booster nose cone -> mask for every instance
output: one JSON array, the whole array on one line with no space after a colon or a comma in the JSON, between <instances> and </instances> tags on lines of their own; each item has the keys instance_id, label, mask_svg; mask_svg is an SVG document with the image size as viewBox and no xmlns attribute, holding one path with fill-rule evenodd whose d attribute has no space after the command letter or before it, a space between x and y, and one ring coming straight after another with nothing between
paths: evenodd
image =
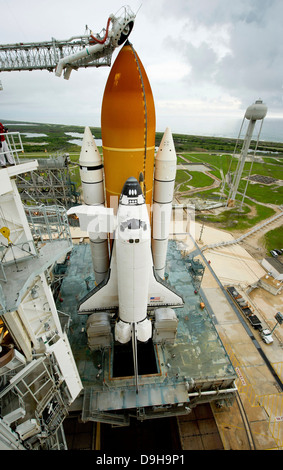
<instances>
[{"instance_id":1,"label":"booster nose cone","mask_svg":"<svg viewBox=\"0 0 283 470\"><path fill-rule=\"evenodd\" d=\"M101 165L101 157L98 150L94 139L90 129L87 125L84 131L84 133L81 150L80 154L79 161L80 166L90 167L94 167L98 165Z\"/></svg>"},{"instance_id":2,"label":"booster nose cone","mask_svg":"<svg viewBox=\"0 0 283 470\"><path fill-rule=\"evenodd\" d=\"M82 186L84 202L89 205L95 205L104 204L103 170L102 160L91 132L90 128L87 126L85 129L79 161L80 169L80 175Z\"/></svg>"},{"instance_id":3,"label":"booster nose cone","mask_svg":"<svg viewBox=\"0 0 283 470\"><path fill-rule=\"evenodd\" d=\"M149 81L143 66L136 52L131 44L127 42L120 51L111 69L104 93L101 116L101 124L107 205L110 206L110 196L120 196L125 181L131 176L138 179L141 172L144 176L143 186L147 205L152 203L153 172L154 164L155 136L155 111L153 97Z\"/></svg>"},{"instance_id":4,"label":"booster nose cone","mask_svg":"<svg viewBox=\"0 0 283 470\"><path fill-rule=\"evenodd\" d=\"M155 171L154 178L159 181L166 181L175 180L176 174L176 164L177 158L173 139L172 134L170 128L166 128L165 132L162 138L158 151L156 155L155 166Z\"/></svg>"}]
</instances>

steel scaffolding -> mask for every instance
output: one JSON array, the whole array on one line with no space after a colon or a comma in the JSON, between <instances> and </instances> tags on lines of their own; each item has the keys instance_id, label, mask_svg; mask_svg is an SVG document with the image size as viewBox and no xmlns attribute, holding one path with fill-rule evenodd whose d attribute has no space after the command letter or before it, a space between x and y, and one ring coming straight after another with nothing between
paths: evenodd
<instances>
[{"instance_id":1,"label":"steel scaffolding","mask_svg":"<svg viewBox=\"0 0 283 470\"><path fill-rule=\"evenodd\" d=\"M0 45L0 71L46 70L52 72L56 67L60 59L77 53L85 49L86 46L89 46L89 36L78 36L65 40L57 40L53 38L49 41L44 42L22 43ZM105 48L101 54L80 59L76 63L76 68L83 67L91 67L110 66L113 52L113 47L109 45L109 49Z\"/></svg>"},{"instance_id":2,"label":"steel scaffolding","mask_svg":"<svg viewBox=\"0 0 283 470\"><path fill-rule=\"evenodd\" d=\"M16 183L22 200L25 204L34 204L43 203L49 205L60 205L68 208L77 204L79 196L79 192L77 192L75 183L71 181L71 178L69 168L69 159L68 154L65 154L56 158L42 159L38 159L38 166L37 170L19 175L17 175Z\"/></svg>"},{"instance_id":3,"label":"steel scaffolding","mask_svg":"<svg viewBox=\"0 0 283 470\"><path fill-rule=\"evenodd\" d=\"M64 78L69 79L72 69L77 69L81 67L91 67L110 66L112 56L114 49L124 43L131 32L135 21L135 15L131 10L129 6L124 6L119 10L115 16L111 14L108 19L107 26L100 33L95 35L90 30L90 34L78 36L74 36L68 39L61 40L51 39L51 41L8 44L0 45L0 71L44 70L55 71L56 76L60 77L64 70ZM90 28L86 27L86 31Z\"/></svg>"},{"instance_id":4,"label":"steel scaffolding","mask_svg":"<svg viewBox=\"0 0 283 470\"><path fill-rule=\"evenodd\" d=\"M205 268L203 264L199 259L195 258L192 258L187 261L188 269L189 272L192 278L192 282L197 292L198 291L201 285L205 269Z\"/></svg>"}]
</instances>

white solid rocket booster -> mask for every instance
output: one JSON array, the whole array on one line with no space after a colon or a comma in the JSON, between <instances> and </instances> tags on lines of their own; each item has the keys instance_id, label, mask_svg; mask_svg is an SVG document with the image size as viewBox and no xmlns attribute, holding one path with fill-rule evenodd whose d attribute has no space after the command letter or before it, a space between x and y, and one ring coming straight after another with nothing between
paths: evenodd
<instances>
[{"instance_id":1,"label":"white solid rocket booster","mask_svg":"<svg viewBox=\"0 0 283 470\"><path fill-rule=\"evenodd\" d=\"M84 135L82 145L79 161L80 169L80 175L84 201L86 205L99 206L104 207L105 203L104 193L103 172L103 167L101 157L89 127L85 127ZM107 233L100 233L90 232L89 235L95 279L96 283L99 284L106 276L109 266L108 241Z\"/></svg>"},{"instance_id":2,"label":"white solid rocket booster","mask_svg":"<svg viewBox=\"0 0 283 470\"><path fill-rule=\"evenodd\" d=\"M152 248L153 260L156 273L162 278L164 277L167 251L168 239L170 231L170 226L174 188L176 173L176 165L177 159L172 134L170 129L166 128L157 153L155 160L154 187L153 201L152 238Z\"/></svg>"}]
</instances>

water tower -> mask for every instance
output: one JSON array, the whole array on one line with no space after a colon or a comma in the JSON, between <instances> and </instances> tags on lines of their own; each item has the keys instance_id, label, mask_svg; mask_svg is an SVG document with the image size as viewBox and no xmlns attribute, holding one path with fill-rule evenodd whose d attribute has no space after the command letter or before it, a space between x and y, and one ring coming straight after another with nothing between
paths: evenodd
<instances>
[{"instance_id":1,"label":"water tower","mask_svg":"<svg viewBox=\"0 0 283 470\"><path fill-rule=\"evenodd\" d=\"M255 149L256 150L258 143L262 127L263 121L267 113L267 107L260 99L255 101L255 103L249 106L246 111L241 127L239 135L240 136L243 126L245 119L249 120L247 131L244 139L242 148L241 152L239 156L237 165L232 184L231 185L227 203L227 206L234 206L236 196L241 178L251 141L255 126L257 120L262 120L257 139L257 143ZM246 185L245 192L246 192L247 187Z\"/></svg>"}]
</instances>

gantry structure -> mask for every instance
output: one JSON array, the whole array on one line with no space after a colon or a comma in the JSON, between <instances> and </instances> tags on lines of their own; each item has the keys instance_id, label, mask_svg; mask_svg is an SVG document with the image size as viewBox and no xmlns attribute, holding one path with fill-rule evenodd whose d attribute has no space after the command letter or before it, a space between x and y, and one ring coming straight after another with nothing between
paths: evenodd
<instances>
[{"instance_id":1,"label":"gantry structure","mask_svg":"<svg viewBox=\"0 0 283 470\"><path fill-rule=\"evenodd\" d=\"M53 38L50 40L41 42L17 43L0 45L0 72L43 70L54 71L56 76L61 76L62 72L65 79L69 79L72 69L76 70L82 67L91 67L110 66L113 52L115 48L121 45L125 42L132 30L136 16L131 10L129 6L123 6L115 15L111 14L108 19L106 28L103 28L101 32L97 34L93 34L90 30L88 34L78 36L74 36L68 39L60 40ZM87 32L90 29L86 27Z\"/></svg>"},{"instance_id":2,"label":"gantry structure","mask_svg":"<svg viewBox=\"0 0 283 470\"><path fill-rule=\"evenodd\" d=\"M48 205L57 205L65 207L67 209L77 204L80 193L77 191L75 183L71 181L70 168L69 169L70 162L69 153L55 157L51 157L47 159L38 159L38 168L32 172L28 172L17 175L16 180L17 187L23 203L28 204L33 204L38 203Z\"/></svg>"}]
</instances>

